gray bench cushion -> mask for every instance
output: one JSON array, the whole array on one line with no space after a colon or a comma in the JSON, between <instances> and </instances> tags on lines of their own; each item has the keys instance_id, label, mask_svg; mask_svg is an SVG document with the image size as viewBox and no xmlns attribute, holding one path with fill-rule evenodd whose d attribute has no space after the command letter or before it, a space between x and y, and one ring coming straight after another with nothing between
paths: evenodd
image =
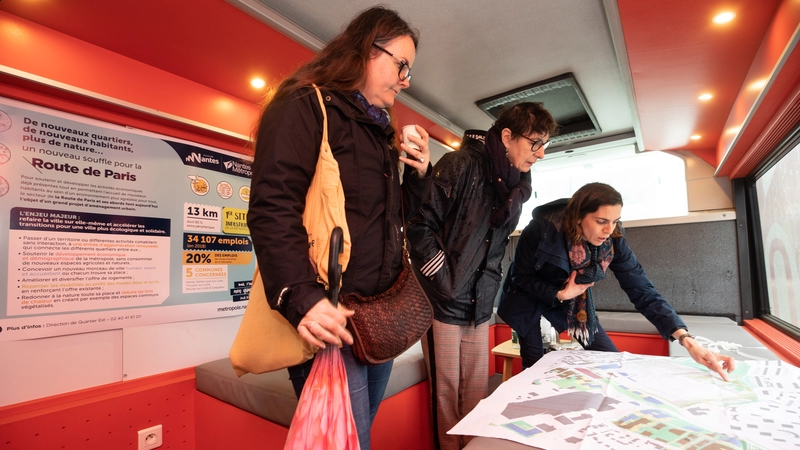
<instances>
[{"instance_id":1,"label":"gray bench cushion","mask_svg":"<svg viewBox=\"0 0 800 450\"><path fill-rule=\"evenodd\" d=\"M598 320L606 332L618 332L648 334L659 334L656 328L641 314L637 312L619 312L597 311Z\"/></svg>"},{"instance_id":2,"label":"gray bench cushion","mask_svg":"<svg viewBox=\"0 0 800 450\"><path fill-rule=\"evenodd\" d=\"M727 318L698 316L681 316L686 324L690 333L696 337L705 346L724 355L732 356L737 360L753 360L759 358L771 360L780 359L742 327L738 326L735 322ZM676 341L672 341L669 346L670 350L670 356L678 357L689 356L689 352ZM720 348L714 348L714 343L718 343L721 347L725 343L737 344L742 346L731 350L724 350ZM708 339L712 343L704 342L703 338Z\"/></svg>"},{"instance_id":3,"label":"gray bench cushion","mask_svg":"<svg viewBox=\"0 0 800 450\"><path fill-rule=\"evenodd\" d=\"M736 350L728 351L718 348L720 354L733 356L736 360L753 360L748 355L774 360L779 358L766 348L743 328L734 321L725 317L680 315L690 333L697 337L705 338L713 342L726 342L738 344L742 346ZM642 315L637 312L619 312L597 311L598 318L605 331L650 334L659 334L655 327ZM670 356L679 357L689 357L688 353L676 340L669 344ZM705 347L709 347L708 343L701 340Z\"/></svg>"},{"instance_id":4,"label":"gray bench cushion","mask_svg":"<svg viewBox=\"0 0 800 450\"><path fill-rule=\"evenodd\" d=\"M641 314L637 312L621 312L599 311L597 313L598 319L606 331L648 334L659 334L658 330ZM680 315L681 318L693 334L697 328L703 328L707 326L730 326L737 327L737 323L727 317Z\"/></svg>"},{"instance_id":5,"label":"gray bench cushion","mask_svg":"<svg viewBox=\"0 0 800 450\"><path fill-rule=\"evenodd\" d=\"M206 363L195 367L196 377L196 389L222 401L281 425L288 427L291 421L298 402L286 369L259 375L247 374L239 378L235 375L228 357ZM422 353L421 344L417 343L403 354L396 358L385 394L384 399L428 378Z\"/></svg>"}]
</instances>

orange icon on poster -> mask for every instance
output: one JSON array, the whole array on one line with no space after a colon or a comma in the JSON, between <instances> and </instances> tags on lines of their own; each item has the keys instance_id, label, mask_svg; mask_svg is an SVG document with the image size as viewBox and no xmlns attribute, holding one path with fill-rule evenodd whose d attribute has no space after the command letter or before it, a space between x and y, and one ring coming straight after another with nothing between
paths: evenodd
<instances>
[{"instance_id":1,"label":"orange icon on poster","mask_svg":"<svg viewBox=\"0 0 800 450\"><path fill-rule=\"evenodd\" d=\"M191 180L190 185L193 192L198 195L203 196L207 194L209 190L209 185L208 181L204 178L199 176L194 175L190 175L187 177Z\"/></svg>"}]
</instances>

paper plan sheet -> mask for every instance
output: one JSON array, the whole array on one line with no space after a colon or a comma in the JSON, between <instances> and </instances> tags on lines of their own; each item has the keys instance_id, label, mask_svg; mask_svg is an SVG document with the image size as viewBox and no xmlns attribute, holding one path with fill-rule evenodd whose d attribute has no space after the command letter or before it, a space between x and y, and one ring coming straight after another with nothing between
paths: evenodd
<instances>
[{"instance_id":1,"label":"paper plan sheet","mask_svg":"<svg viewBox=\"0 0 800 450\"><path fill-rule=\"evenodd\" d=\"M505 439L547 450L578 449L752 449L800 449L800 369L780 361L736 361L736 369L727 382L690 359L585 351L558 351L548 353L535 365L503 383L448 433Z\"/></svg>"}]
</instances>

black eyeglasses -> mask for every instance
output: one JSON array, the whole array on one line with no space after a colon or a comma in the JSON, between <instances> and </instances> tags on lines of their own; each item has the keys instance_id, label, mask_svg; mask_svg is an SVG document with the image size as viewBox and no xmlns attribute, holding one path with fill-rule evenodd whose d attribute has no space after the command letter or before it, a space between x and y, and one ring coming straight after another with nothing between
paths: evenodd
<instances>
[{"instance_id":1,"label":"black eyeglasses","mask_svg":"<svg viewBox=\"0 0 800 450\"><path fill-rule=\"evenodd\" d=\"M522 135L522 137L529 141L531 144L531 153L535 153L540 149L546 150L550 145L551 141L543 142L544 141L538 139L536 140L531 139L526 136Z\"/></svg>"},{"instance_id":2,"label":"black eyeglasses","mask_svg":"<svg viewBox=\"0 0 800 450\"><path fill-rule=\"evenodd\" d=\"M399 70L398 75L401 81L409 80L410 82L411 77L410 73L411 69L408 64L408 63L396 57L390 52L374 43L373 42L372 46L387 54L393 58L398 61L399 66Z\"/></svg>"}]
</instances>

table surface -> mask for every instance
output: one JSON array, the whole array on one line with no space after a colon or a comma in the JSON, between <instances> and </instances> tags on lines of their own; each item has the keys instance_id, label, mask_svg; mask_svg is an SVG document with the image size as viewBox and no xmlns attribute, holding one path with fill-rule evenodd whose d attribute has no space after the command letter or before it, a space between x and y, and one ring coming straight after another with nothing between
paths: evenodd
<instances>
[{"instance_id":1,"label":"table surface","mask_svg":"<svg viewBox=\"0 0 800 450\"><path fill-rule=\"evenodd\" d=\"M656 440L678 444L683 441L725 444L734 442L766 449L787 449L785 431L800 420L800 413L795 409L787 410L785 402L800 398L800 369L779 361L749 361L740 363L728 382L687 358L674 358L607 352L558 352L547 353L537 364L500 386L449 433L476 436L464 450L507 450L537 447L551 449L579 448L582 443L607 448L649 448Z\"/></svg>"},{"instance_id":2,"label":"table surface","mask_svg":"<svg viewBox=\"0 0 800 450\"><path fill-rule=\"evenodd\" d=\"M492 354L499 356L508 357L514 357L519 358L520 354L519 343L515 349L511 340L508 340L496 346L491 350Z\"/></svg>"}]
</instances>

